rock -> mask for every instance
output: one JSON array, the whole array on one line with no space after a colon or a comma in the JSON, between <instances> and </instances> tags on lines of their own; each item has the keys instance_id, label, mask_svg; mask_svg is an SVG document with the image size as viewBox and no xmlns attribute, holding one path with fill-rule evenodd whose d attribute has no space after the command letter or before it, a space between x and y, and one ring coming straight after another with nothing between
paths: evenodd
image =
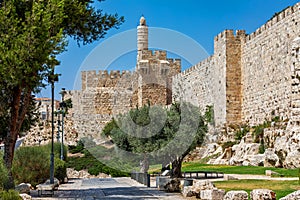
<instances>
[{"instance_id":1,"label":"rock","mask_svg":"<svg viewBox=\"0 0 300 200\"><path fill-rule=\"evenodd\" d=\"M171 179L167 177L163 177L157 176L156 179L156 187L160 190L164 190L167 183L168 183L173 179Z\"/></svg>"},{"instance_id":2,"label":"rock","mask_svg":"<svg viewBox=\"0 0 300 200\"><path fill-rule=\"evenodd\" d=\"M177 179L173 179L167 183L164 187L164 189L168 192L179 192L180 190L180 180L176 178Z\"/></svg>"},{"instance_id":3,"label":"rock","mask_svg":"<svg viewBox=\"0 0 300 200\"><path fill-rule=\"evenodd\" d=\"M205 190L201 190L200 193L200 199L205 200L223 200L223 199L225 195L225 190L220 190L222 189L213 188L215 189Z\"/></svg>"},{"instance_id":4,"label":"rock","mask_svg":"<svg viewBox=\"0 0 300 200\"><path fill-rule=\"evenodd\" d=\"M60 183L58 179L56 178L54 178L54 186L57 187L58 187ZM50 180L49 179L44 183L46 184L50 184Z\"/></svg>"},{"instance_id":5,"label":"rock","mask_svg":"<svg viewBox=\"0 0 300 200\"><path fill-rule=\"evenodd\" d=\"M280 200L299 200L300 198L300 190L296 191L284 197L279 199Z\"/></svg>"},{"instance_id":6,"label":"rock","mask_svg":"<svg viewBox=\"0 0 300 200\"><path fill-rule=\"evenodd\" d=\"M295 150L293 151L288 153L285 160L283 165L284 165L285 168L298 168L300 165L300 152L299 150Z\"/></svg>"},{"instance_id":7,"label":"rock","mask_svg":"<svg viewBox=\"0 0 300 200\"><path fill-rule=\"evenodd\" d=\"M235 177L230 175L225 174L224 176L224 180L237 180L239 179Z\"/></svg>"},{"instance_id":8,"label":"rock","mask_svg":"<svg viewBox=\"0 0 300 200\"><path fill-rule=\"evenodd\" d=\"M266 176L270 176L271 177L273 175L280 175L280 174L271 170L265 170L265 172Z\"/></svg>"},{"instance_id":9,"label":"rock","mask_svg":"<svg viewBox=\"0 0 300 200\"><path fill-rule=\"evenodd\" d=\"M89 171L83 170L77 171L71 168L67 168L67 176L69 179L74 178L109 178L112 176L103 173L99 173L97 176L91 175L87 172Z\"/></svg>"},{"instance_id":10,"label":"rock","mask_svg":"<svg viewBox=\"0 0 300 200\"><path fill-rule=\"evenodd\" d=\"M224 197L224 199L222 200L248 200L248 193L245 191L228 191Z\"/></svg>"},{"instance_id":11,"label":"rock","mask_svg":"<svg viewBox=\"0 0 300 200\"><path fill-rule=\"evenodd\" d=\"M29 195L24 193L19 195L22 199L23 200L30 200L33 198Z\"/></svg>"},{"instance_id":12,"label":"rock","mask_svg":"<svg viewBox=\"0 0 300 200\"><path fill-rule=\"evenodd\" d=\"M265 157L264 154L259 154L255 155L249 155L244 158L248 161L250 166L263 166L264 164Z\"/></svg>"},{"instance_id":13,"label":"rock","mask_svg":"<svg viewBox=\"0 0 300 200\"><path fill-rule=\"evenodd\" d=\"M184 188L183 186L182 195L185 197L189 197L196 196L196 194L194 190L192 189L194 189L193 186L185 186Z\"/></svg>"},{"instance_id":14,"label":"rock","mask_svg":"<svg viewBox=\"0 0 300 200\"><path fill-rule=\"evenodd\" d=\"M278 165L279 159L279 157L275 154L275 150L272 148L268 148L267 150L266 148L264 155L265 153L264 163L264 167L273 167L277 165Z\"/></svg>"},{"instance_id":15,"label":"rock","mask_svg":"<svg viewBox=\"0 0 300 200\"><path fill-rule=\"evenodd\" d=\"M244 140L240 140L242 141L238 144L233 146L232 149L232 158L230 158L229 163L231 165L242 165L244 162L244 165L258 165L259 163L263 163L264 160L261 161L262 157L256 155L259 153L259 148L260 144L254 143L245 143Z\"/></svg>"},{"instance_id":16,"label":"rock","mask_svg":"<svg viewBox=\"0 0 300 200\"><path fill-rule=\"evenodd\" d=\"M193 187L195 192L198 193L202 190L211 190L215 188L215 187L212 182L211 182L208 180L196 180L196 178L193 182Z\"/></svg>"},{"instance_id":17,"label":"rock","mask_svg":"<svg viewBox=\"0 0 300 200\"><path fill-rule=\"evenodd\" d=\"M33 189L31 185L32 184L26 183L23 183L19 184L19 185L15 187L15 190L20 193L23 193L30 194L30 190Z\"/></svg>"},{"instance_id":18,"label":"rock","mask_svg":"<svg viewBox=\"0 0 300 200\"><path fill-rule=\"evenodd\" d=\"M256 189L252 191L251 192L250 194L251 200L276 200L276 193L274 191L267 189Z\"/></svg>"}]
</instances>

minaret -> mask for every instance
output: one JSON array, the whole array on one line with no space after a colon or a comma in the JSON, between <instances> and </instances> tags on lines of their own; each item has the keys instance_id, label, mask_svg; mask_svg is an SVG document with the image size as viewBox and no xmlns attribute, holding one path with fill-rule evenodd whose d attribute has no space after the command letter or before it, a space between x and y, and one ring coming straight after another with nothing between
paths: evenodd
<instances>
[{"instance_id":1,"label":"minaret","mask_svg":"<svg viewBox=\"0 0 300 200\"><path fill-rule=\"evenodd\" d=\"M146 25L146 21L144 17L142 16L140 19L140 23L138 27L137 28L137 48L138 52L137 57L137 64L142 58L142 51L144 50L148 50L148 26Z\"/></svg>"}]
</instances>

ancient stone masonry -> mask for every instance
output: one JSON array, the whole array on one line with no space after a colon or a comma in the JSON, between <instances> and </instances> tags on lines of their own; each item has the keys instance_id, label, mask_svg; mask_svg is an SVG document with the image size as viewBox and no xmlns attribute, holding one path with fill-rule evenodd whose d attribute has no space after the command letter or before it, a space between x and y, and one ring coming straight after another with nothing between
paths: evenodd
<instances>
[{"instance_id":1,"label":"ancient stone masonry","mask_svg":"<svg viewBox=\"0 0 300 200\"><path fill-rule=\"evenodd\" d=\"M269 152L273 152L280 158L284 158L283 166L300 167L300 147L300 2L275 15L265 24L249 35L243 30L226 30L217 35L214 39L214 54L188 69L181 72L181 59L168 59L166 51L152 51L148 49L148 27L144 17L140 18L140 23L137 29L137 59L136 70L132 72L126 71L82 71L82 87L80 91L69 91L65 98L72 98L73 108L70 112L71 129L79 138L86 137L91 137L97 140L100 136L101 131L105 124L114 116L145 104L154 104L167 105L175 101L187 101L197 106L203 111L208 105L213 107L214 115L214 132L216 137L209 141L219 142L220 131L228 130L231 125L247 124L251 127L260 124L275 117L279 117L283 124L280 128L273 126L266 130L265 138L270 148Z\"/></svg>"},{"instance_id":2,"label":"ancient stone masonry","mask_svg":"<svg viewBox=\"0 0 300 200\"><path fill-rule=\"evenodd\" d=\"M245 34L245 31L237 30L235 36L232 30L226 30L215 37L214 44L214 54L209 58L173 77L173 97L177 100L182 99L190 102L204 109L206 105L212 105L214 108L215 122L217 127L224 127L224 125L247 123L250 125L256 125L275 116L280 116L283 120L287 119L291 120L294 125L299 121L299 90L297 74L299 74L299 45L300 29L299 27L300 13L299 9L300 3L297 4L284 10L280 14L276 15L265 24L250 35Z\"/></svg>"},{"instance_id":3,"label":"ancient stone masonry","mask_svg":"<svg viewBox=\"0 0 300 200\"><path fill-rule=\"evenodd\" d=\"M137 29L137 49L138 49L136 70L134 72L126 71L121 72L119 71L84 71L81 73L82 87L81 91L70 91L70 96L73 100L73 115L74 128L78 131L79 138L86 137L91 137L101 143L101 131L105 124L112 119L112 117L130 110L130 109L150 103L152 105L156 104L163 105L169 105L172 101L172 76L181 72L181 60L167 58L167 51L154 51L148 50L148 29L145 18L143 16L140 20L140 24Z\"/></svg>"}]
</instances>

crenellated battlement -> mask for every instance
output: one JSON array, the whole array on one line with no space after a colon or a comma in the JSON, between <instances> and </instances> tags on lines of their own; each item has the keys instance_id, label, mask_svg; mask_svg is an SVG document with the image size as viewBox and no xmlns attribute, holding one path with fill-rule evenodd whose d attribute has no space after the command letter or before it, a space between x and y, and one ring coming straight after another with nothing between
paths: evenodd
<instances>
[{"instance_id":1,"label":"crenellated battlement","mask_svg":"<svg viewBox=\"0 0 300 200\"><path fill-rule=\"evenodd\" d=\"M269 20L265 24L260 27L254 32L246 36L246 42L247 42L255 38L259 35L271 28L273 26L277 24L286 18L290 17L293 14L297 12L300 12L300 2L293 6L291 6L289 7L279 13L277 13Z\"/></svg>"},{"instance_id":2,"label":"crenellated battlement","mask_svg":"<svg viewBox=\"0 0 300 200\"><path fill-rule=\"evenodd\" d=\"M246 35L246 31L244 30L237 30L234 34L234 30L230 29L226 30L225 30L217 35L216 37L215 35L214 41L216 42L231 38L244 38Z\"/></svg>"},{"instance_id":3,"label":"crenellated battlement","mask_svg":"<svg viewBox=\"0 0 300 200\"><path fill-rule=\"evenodd\" d=\"M123 71L117 70L110 70L112 71L104 70L95 71L97 70L92 70L90 71L83 71L81 72L82 82L82 90L84 90L88 88L107 87L115 87L118 82L119 78L120 80L121 78L124 83L124 80L129 80L133 77L134 73L128 70L121 70Z\"/></svg>"},{"instance_id":4,"label":"crenellated battlement","mask_svg":"<svg viewBox=\"0 0 300 200\"><path fill-rule=\"evenodd\" d=\"M203 67L209 65L211 65L213 58L213 56L211 56L205 59L193 66L183 71L182 72L175 75L172 77L175 79L179 78L195 71L197 71Z\"/></svg>"},{"instance_id":5,"label":"crenellated battlement","mask_svg":"<svg viewBox=\"0 0 300 200\"><path fill-rule=\"evenodd\" d=\"M152 59L166 60L167 58L167 52L163 50L142 50L142 55L141 60L154 60Z\"/></svg>"}]
</instances>

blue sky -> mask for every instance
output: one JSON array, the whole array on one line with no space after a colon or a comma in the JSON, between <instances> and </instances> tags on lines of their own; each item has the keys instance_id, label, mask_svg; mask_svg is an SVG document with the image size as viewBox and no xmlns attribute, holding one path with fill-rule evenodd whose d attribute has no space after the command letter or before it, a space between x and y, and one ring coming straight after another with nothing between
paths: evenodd
<instances>
[{"instance_id":1,"label":"blue sky","mask_svg":"<svg viewBox=\"0 0 300 200\"><path fill-rule=\"evenodd\" d=\"M213 54L213 40L216 35L226 29L231 29L236 30L241 29L245 30L248 34L253 32L258 28L265 23L277 12L279 12L288 6L296 4L300 0L236 0L218 1L214 0L210 1L194 0L178 1L180 0L107 0L102 2L96 2L94 6L108 13L117 13L121 16L125 16L125 21L119 29L113 29L109 31L105 38L86 46L78 47L75 41L69 40L69 45L66 52L63 53L58 57L61 63L57 68L56 72L62 74L59 83L56 84L56 98L59 98L58 92L63 86L68 90L72 90L73 88L76 75L87 56L97 47L114 36L136 28L142 15L146 18L148 26L153 27L164 28L181 33L194 40L204 48L209 55ZM119 61L112 63L113 66L98 66L104 69L132 69L135 65L135 51L120 57ZM50 97L49 89L45 89L39 94L36 95L39 97ZM182 63L186 66L182 68L187 68L189 63ZM199 61L203 60L200 56ZM97 56L101 59L101 55ZM112 47L117 49L117 46ZM124 46L125 44L119 44Z\"/></svg>"}]
</instances>

